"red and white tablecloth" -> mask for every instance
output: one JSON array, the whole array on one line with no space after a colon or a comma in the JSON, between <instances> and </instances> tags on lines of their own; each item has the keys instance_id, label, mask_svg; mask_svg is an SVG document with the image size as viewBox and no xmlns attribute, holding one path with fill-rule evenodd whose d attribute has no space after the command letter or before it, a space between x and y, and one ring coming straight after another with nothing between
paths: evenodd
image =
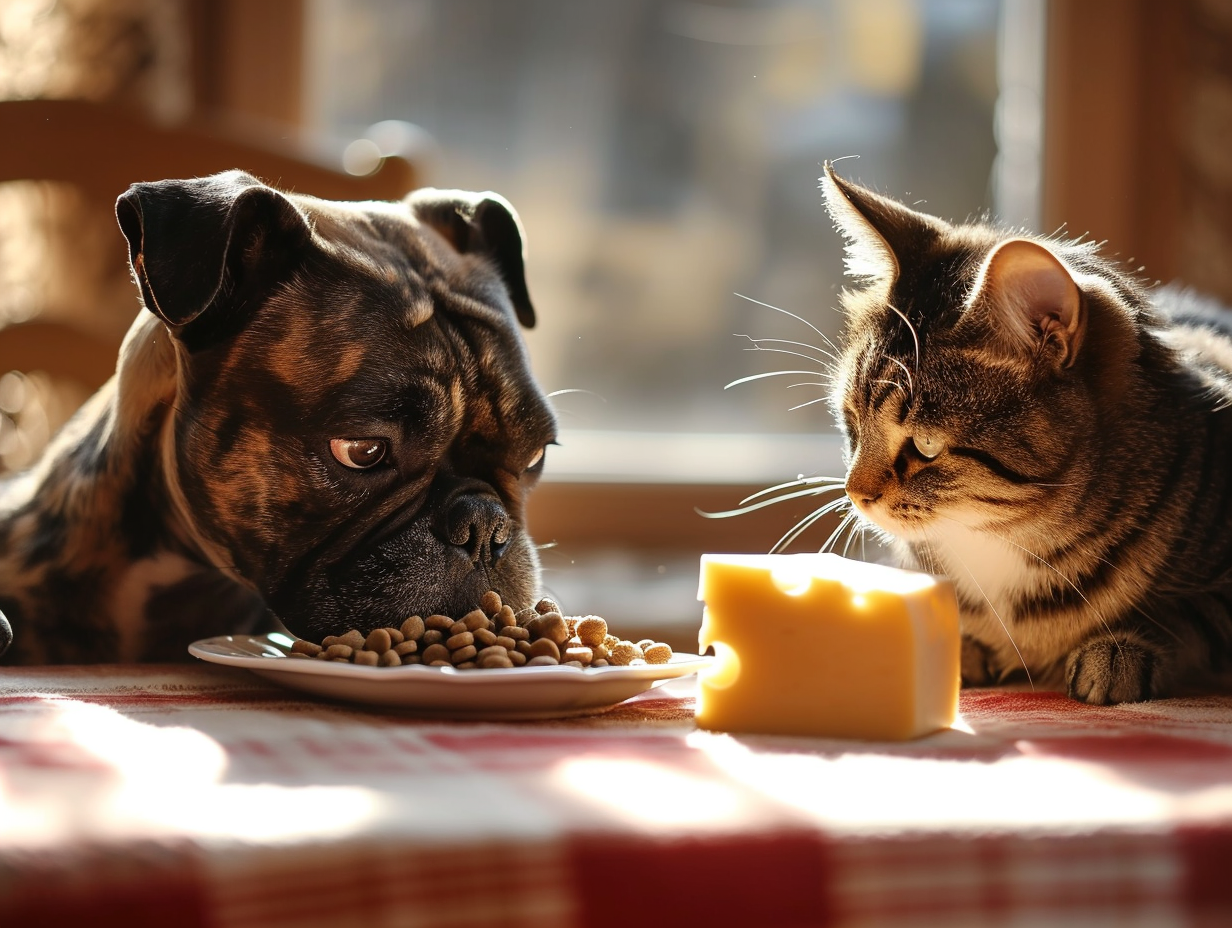
<instances>
[{"instance_id":1,"label":"red and white tablecloth","mask_svg":"<svg viewBox=\"0 0 1232 928\"><path fill-rule=\"evenodd\" d=\"M615 926L1036 925L1232 925L1232 696L1097 708L1076 704L1055 693L964 691L959 727L916 742L892 744L733 736L696 730L689 680L657 688L596 718L534 723L441 722L307 699L233 668L203 665L0 670L0 926L449 926Z\"/></svg>"}]
</instances>

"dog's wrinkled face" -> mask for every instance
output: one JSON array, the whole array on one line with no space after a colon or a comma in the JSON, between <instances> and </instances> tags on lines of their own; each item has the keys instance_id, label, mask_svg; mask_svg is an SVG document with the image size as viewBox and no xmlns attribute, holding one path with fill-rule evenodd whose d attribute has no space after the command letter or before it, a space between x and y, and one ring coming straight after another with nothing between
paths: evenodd
<instances>
[{"instance_id":1,"label":"dog's wrinkled face","mask_svg":"<svg viewBox=\"0 0 1232 928\"><path fill-rule=\"evenodd\" d=\"M304 638L400 623L408 614L463 614L490 588L516 607L532 604L538 581L538 557L524 529L524 496L537 480L546 447L555 439L554 417L531 375L517 324L535 321L524 283L520 229L511 208L496 195L422 190L398 204L341 204L281 194L245 175L236 173L196 181L140 185L120 200L119 214L146 305L170 324L181 368L169 447L186 521L213 560L255 588L287 628Z\"/></svg>"}]
</instances>

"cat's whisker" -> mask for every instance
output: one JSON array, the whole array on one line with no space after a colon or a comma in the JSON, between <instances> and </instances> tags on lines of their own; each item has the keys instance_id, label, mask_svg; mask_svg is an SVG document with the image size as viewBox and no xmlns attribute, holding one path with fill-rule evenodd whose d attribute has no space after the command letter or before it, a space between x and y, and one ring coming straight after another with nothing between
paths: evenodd
<instances>
[{"instance_id":1,"label":"cat's whisker","mask_svg":"<svg viewBox=\"0 0 1232 928\"><path fill-rule=\"evenodd\" d=\"M791 375L807 375L822 378L826 376L824 373L816 371L800 370L780 370L760 373L743 377L729 383L724 386L725 390L744 383L776 376Z\"/></svg>"},{"instance_id":2,"label":"cat's whisker","mask_svg":"<svg viewBox=\"0 0 1232 928\"><path fill-rule=\"evenodd\" d=\"M847 539L844 544L843 556L847 556L852 541L857 537L863 539L866 534L871 530L871 526L857 516L850 524L847 531Z\"/></svg>"},{"instance_id":3,"label":"cat's whisker","mask_svg":"<svg viewBox=\"0 0 1232 928\"><path fill-rule=\"evenodd\" d=\"M842 509L850 503L845 495L839 497L824 504L816 509L805 518L814 519Z\"/></svg>"},{"instance_id":4,"label":"cat's whisker","mask_svg":"<svg viewBox=\"0 0 1232 928\"><path fill-rule=\"evenodd\" d=\"M747 347L741 350L759 352L784 354L800 358L804 360L825 365L832 366L832 359L823 359L819 358L799 352L778 348L768 348L757 346Z\"/></svg>"},{"instance_id":5,"label":"cat's whisker","mask_svg":"<svg viewBox=\"0 0 1232 928\"><path fill-rule=\"evenodd\" d=\"M771 547L770 553L778 553L794 542L801 535L824 517L842 506L846 499L839 499L820 507L799 521Z\"/></svg>"},{"instance_id":6,"label":"cat's whisker","mask_svg":"<svg viewBox=\"0 0 1232 928\"><path fill-rule=\"evenodd\" d=\"M910 399L911 395L910 389L904 387L896 381L881 379L873 379L872 383L882 384L896 388L903 391L906 396ZM910 378L909 372L908 377Z\"/></svg>"},{"instance_id":7,"label":"cat's whisker","mask_svg":"<svg viewBox=\"0 0 1232 928\"><path fill-rule=\"evenodd\" d=\"M837 348L831 340L818 328L801 317L789 311L739 293L734 293L737 297L788 316L800 322L805 325L817 334L836 354L839 353Z\"/></svg>"},{"instance_id":8,"label":"cat's whisker","mask_svg":"<svg viewBox=\"0 0 1232 928\"><path fill-rule=\"evenodd\" d=\"M887 303L887 307L898 316L899 316L907 327L912 337L914 345L915 359L914 368L918 372L920 364L920 342L916 328L907 317L904 313L891 303Z\"/></svg>"},{"instance_id":9,"label":"cat's whisker","mask_svg":"<svg viewBox=\"0 0 1232 928\"><path fill-rule=\"evenodd\" d=\"M788 411L794 411L817 403L826 402L831 398L828 396L823 396L789 407ZM824 386L819 384L796 384L795 386L813 385L820 386Z\"/></svg>"},{"instance_id":10,"label":"cat's whisker","mask_svg":"<svg viewBox=\"0 0 1232 928\"><path fill-rule=\"evenodd\" d=\"M743 350L776 351L791 354L796 354L809 360L837 363L839 359L835 353L810 344L794 340L771 338L757 338L741 333L734 333L736 337L747 339L754 346ZM761 347L762 343L792 345L818 354L822 358L817 358L786 349Z\"/></svg>"},{"instance_id":11,"label":"cat's whisker","mask_svg":"<svg viewBox=\"0 0 1232 928\"><path fill-rule=\"evenodd\" d=\"M860 524L859 520L855 520L843 548L843 557L847 557L852 543L858 535L863 543L866 532L865 528Z\"/></svg>"},{"instance_id":12,"label":"cat's whisker","mask_svg":"<svg viewBox=\"0 0 1232 928\"><path fill-rule=\"evenodd\" d=\"M845 485L845 478L830 476L819 476L805 477L801 476L794 480L769 487L752 494L740 501L742 506L759 497L785 489L801 486L811 486L818 493L833 489L842 489Z\"/></svg>"},{"instance_id":13,"label":"cat's whisker","mask_svg":"<svg viewBox=\"0 0 1232 928\"><path fill-rule=\"evenodd\" d=\"M597 392L588 389L580 388L568 388L552 391L546 394L548 398L553 398L564 395L571 394L587 394L597 398L604 402L607 402L606 398Z\"/></svg>"},{"instance_id":14,"label":"cat's whisker","mask_svg":"<svg viewBox=\"0 0 1232 928\"><path fill-rule=\"evenodd\" d=\"M821 491L812 488L782 495L756 503L730 510L714 513L704 511L699 509L694 509L698 514L706 518L727 518L741 515L794 499L819 495Z\"/></svg>"},{"instance_id":15,"label":"cat's whisker","mask_svg":"<svg viewBox=\"0 0 1232 928\"><path fill-rule=\"evenodd\" d=\"M817 403L828 402L832 399L828 392L818 397L798 404L789 408L788 411L792 411L803 408ZM802 387L815 387L826 389L829 385L824 383L816 382L800 382L788 385L787 389Z\"/></svg>"},{"instance_id":16,"label":"cat's whisker","mask_svg":"<svg viewBox=\"0 0 1232 928\"><path fill-rule=\"evenodd\" d=\"M902 369L908 380L908 384L907 395L910 400L914 395L914 381L910 370L898 359L890 356L888 360ZM902 385L895 384L897 387Z\"/></svg>"},{"instance_id":17,"label":"cat's whisker","mask_svg":"<svg viewBox=\"0 0 1232 928\"><path fill-rule=\"evenodd\" d=\"M854 509L846 514L838 526L818 550L822 553L827 552L841 535L841 533L851 525L858 517Z\"/></svg>"}]
</instances>

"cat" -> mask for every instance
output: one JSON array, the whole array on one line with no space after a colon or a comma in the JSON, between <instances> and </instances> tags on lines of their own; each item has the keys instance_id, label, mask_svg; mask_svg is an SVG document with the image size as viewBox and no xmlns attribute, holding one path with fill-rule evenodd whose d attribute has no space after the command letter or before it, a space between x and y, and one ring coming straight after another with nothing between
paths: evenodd
<instances>
[{"instance_id":1,"label":"cat","mask_svg":"<svg viewBox=\"0 0 1232 928\"><path fill-rule=\"evenodd\" d=\"M884 538L905 564L950 577L957 591L962 621L961 671L964 685L989 685L1022 675L1086 703L1109 704L1172 696L1217 684L1232 658L1232 313L1179 290L1149 287L1087 242L1006 232L984 222L951 224L845 180L827 162L821 183L828 212L846 241L846 269L858 282L840 295L846 325L829 399L845 439L845 493L861 520Z\"/></svg>"}]
</instances>

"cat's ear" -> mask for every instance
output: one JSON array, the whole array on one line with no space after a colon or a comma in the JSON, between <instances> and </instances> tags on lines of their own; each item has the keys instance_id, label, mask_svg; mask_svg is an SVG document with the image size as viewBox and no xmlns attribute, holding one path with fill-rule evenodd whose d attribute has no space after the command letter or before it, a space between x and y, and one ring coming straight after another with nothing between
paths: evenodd
<instances>
[{"instance_id":1,"label":"cat's ear","mask_svg":"<svg viewBox=\"0 0 1232 928\"><path fill-rule=\"evenodd\" d=\"M1072 366L1085 336L1086 318L1080 289L1063 263L1044 246L1026 239L1012 239L997 245L985 260L975 287L970 305L975 310L984 314L989 326L1013 350L1039 353L1051 348L1058 369Z\"/></svg>"},{"instance_id":2,"label":"cat's ear","mask_svg":"<svg viewBox=\"0 0 1232 928\"><path fill-rule=\"evenodd\" d=\"M894 280L899 275L901 257L917 253L947 227L946 223L934 217L912 210L893 200L839 177L830 162L826 162L821 183L826 208L847 243L846 268L849 276L879 280Z\"/></svg>"}]
</instances>

